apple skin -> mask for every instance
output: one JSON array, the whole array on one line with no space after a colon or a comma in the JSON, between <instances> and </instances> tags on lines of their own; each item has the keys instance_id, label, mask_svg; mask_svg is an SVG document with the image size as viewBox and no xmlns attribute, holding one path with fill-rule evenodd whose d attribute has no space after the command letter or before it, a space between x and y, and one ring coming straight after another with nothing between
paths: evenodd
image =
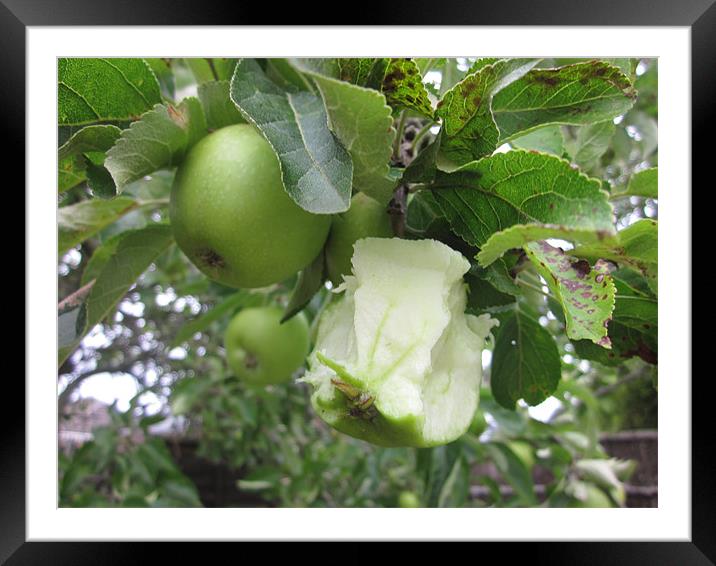
<instances>
[{"instance_id":1,"label":"apple skin","mask_svg":"<svg viewBox=\"0 0 716 566\"><path fill-rule=\"evenodd\" d=\"M170 217L176 242L189 259L208 277L227 286L237 288L254 288L267 286L282 281L308 265L320 252L330 230L331 216L310 214L294 203L284 189L278 159L270 145L250 124L238 124L219 129L200 140L190 151L178 169L173 185L170 202Z\"/></svg>"},{"instance_id":2,"label":"apple skin","mask_svg":"<svg viewBox=\"0 0 716 566\"><path fill-rule=\"evenodd\" d=\"M399 495L398 502L399 508L418 508L422 507L422 506L418 497L414 492L410 491L403 491Z\"/></svg>"},{"instance_id":3,"label":"apple skin","mask_svg":"<svg viewBox=\"0 0 716 566\"><path fill-rule=\"evenodd\" d=\"M266 385L287 382L303 364L310 348L309 325L304 313L300 313L281 325L283 309L274 306L246 308L240 311L230 322L225 332L224 339L227 363L237 377L252 385Z\"/></svg>"},{"instance_id":4,"label":"apple skin","mask_svg":"<svg viewBox=\"0 0 716 566\"><path fill-rule=\"evenodd\" d=\"M391 238L393 233L389 216L385 207L367 195L359 192L352 197L349 210L334 217L326 245L326 265L329 278L335 287L343 281L343 275L349 275L352 269L351 260L354 250L353 246L357 240L367 237L378 237Z\"/></svg>"},{"instance_id":5,"label":"apple skin","mask_svg":"<svg viewBox=\"0 0 716 566\"><path fill-rule=\"evenodd\" d=\"M567 507L574 508L611 508L615 506L607 495L598 487L591 484L586 484L587 492L587 498L583 501L573 497L568 504Z\"/></svg>"}]
</instances>

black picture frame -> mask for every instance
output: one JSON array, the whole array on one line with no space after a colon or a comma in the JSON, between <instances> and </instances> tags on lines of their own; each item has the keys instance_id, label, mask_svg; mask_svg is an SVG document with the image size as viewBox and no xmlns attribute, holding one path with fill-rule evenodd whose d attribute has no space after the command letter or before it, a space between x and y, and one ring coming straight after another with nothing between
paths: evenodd
<instances>
[{"instance_id":1,"label":"black picture frame","mask_svg":"<svg viewBox=\"0 0 716 566\"><path fill-rule=\"evenodd\" d=\"M708 135L715 106L716 7L713 0L607 0L600 2L585 0L543 0L539 2L463 2L456 0L433 2L414 0L381 5L362 2L352 15L351 25L469 25L634 26L685 26L691 28L692 74L692 121L692 180L706 187L711 151ZM5 138L11 141L4 151L7 163L23 163L25 146L25 94L26 28L30 26L140 25L256 25L267 24L316 25L314 8L302 3L291 7L283 4L279 14L270 14L270 8L241 2L226 6L212 0L180 4L171 0L1 0L0 5L0 51L3 55L5 83L0 92ZM567 564L654 564L695 565L716 563L716 503L715 468L710 457L716 449L708 374L703 373L692 381L692 539L688 542L491 543L490 548L512 560L523 556L530 563ZM6 406L13 406L16 411L5 410L0 417L0 455L0 561L9 564L83 564L148 563L155 551L166 562L188 557L186 545L107 542L103 543L54 543L25 542L25 437L24 382L17 376L5 376ZM663 377L683 380L686 385L691 377L691 352L684 352L685 375ZM341 9L328 14L330 25L343 25L345 15L353 11ZM364 563L371 548L362 545L359 556ZM23 168L15 167L24 183ZM344 550L338 550L344 558L352 555ZM691 273L685 278L691 284Z\"/></svg>"}]
</instances>

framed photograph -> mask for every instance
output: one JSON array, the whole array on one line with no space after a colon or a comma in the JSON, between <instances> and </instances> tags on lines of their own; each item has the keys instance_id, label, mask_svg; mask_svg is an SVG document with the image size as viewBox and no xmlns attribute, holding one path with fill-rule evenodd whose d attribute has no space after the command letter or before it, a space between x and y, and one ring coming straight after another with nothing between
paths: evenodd
<instances>
[{"instance_id":1,"label":"framed photograph","mask_svg":"<svg viewBox=\"0 0 716 566\"><path fill-rule=\"evenodd\" d=\"M214 7L68 2L6 2L0 9L8 86L2 94L11 139L24 139L26 231L26 383L8 379L8 399L25 399L24 410L5 421L1 559L10 564L36 563L49 554L59 564L126 562L139 552L132 543L148 541L416 541L527 542L518 548L528 560L565 563L711 564L716 558L714 531L709 394L692 376L691 185L706 162L704 133L716 91L711 76L716 7L692 0L676 14L667 3L465 7L419 4L353 25L309 25L221 11Z\"/></svg>"}]
</instances>

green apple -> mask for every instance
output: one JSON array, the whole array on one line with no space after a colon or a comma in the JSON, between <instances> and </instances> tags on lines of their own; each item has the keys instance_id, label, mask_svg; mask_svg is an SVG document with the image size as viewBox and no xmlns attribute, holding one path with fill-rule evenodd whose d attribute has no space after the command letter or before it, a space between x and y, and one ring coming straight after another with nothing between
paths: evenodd
<instances>
[{"instance_id":1,"label":"green apple","mask_svg":"<svg viewBox=\"0 0 716 566\"><path fill-rule=\"evenodd\" d=\"M328 235L331 219L330 215L316 215L305 211L293 202L284 189L279 161L271 146L250 124L237 124L220 129L206 136L192 148L178 169L171 192L170 217L176 242L189 259L209 278L231 287L242 288L262 287L284 280L309 264L320 252Z\"/></svg>"},{"instance_id":2,"label":"green apple","mask_svg":"<svg viewBox=\"0 0 716 566\"><path fill-rule=\"evenodd\" d=\"M421 503L418 497L414 492L410 491L403 491L399 494L398 503L399 507L404 508L418 508L422 507Z\"/></svg>"},{"instance_id":3,"label":"green apple","mask_svg":"<svg viewBox=\"0 0 716 566\"><path fill-rule=\"evenodd\" d=\"M586 491L586 496L583 500L573 497L568 504L567 507L574 508L611 508L616 506L604 491L598 487L590 483L583 483Z\"/></svg>"},{"instance_id":4,"label":"green apple","mask_svg":"<svg viewBox=\"0 0 716 566\"><path fill-rule=\"evenodd\" d=\"M318 415L337 430L378 445L427 447L449 443L467 432L478 405L481 376L481 355L485 339L496 322L487 315L477 317L465 314L467 295L462 276L469 270L470 264L460 253L435 240L404 240L396 238L365 238L357 241L352 262L354 274L345 277L344 292L325 309L321 316L315 348L308 361L309 369L301 380L313 385L312 404Z\"/></svg>"},{"instance_id":5,"label":"green apple","mask_svg":"<svg viewBox=\"0 0 716 566\"><path fill-rule=\"evenodd\" d=\"M342 282L343 276L351 274L351 259L353 255L354 245L357 240L367 237L382 237L389 238L393 236L390 218L385 207L367 195L359 192L352 197L349 210L334 217L326 245L326 265L329 278L336 287Z\"/></svg>"},{"instance_id":6,"label":"green apple","mask_svg":"<svg viewBox=\"0 0 716 566\"><path fill-rule=\"evenodd\" d=\"M477 436L479 436L487 430L488 424L484 412L479 409L475 412L471 424L469 428L469 432Z\"/></svg>"},{"instance_id":7,"label":"green apple","mask_svg":"<svg viewBox=\"0 0 716 566\"><path fill-rule=\"evenodd\" d=\"M294 373L303 365L310 348L308 323L304 314L300 313L282 324L280 322L284 310L275 306L245 308L235 315L227 327L224 337L227 363L236 376L253 385L278 384L289 380Z\"/></svg>"}]
</instances>

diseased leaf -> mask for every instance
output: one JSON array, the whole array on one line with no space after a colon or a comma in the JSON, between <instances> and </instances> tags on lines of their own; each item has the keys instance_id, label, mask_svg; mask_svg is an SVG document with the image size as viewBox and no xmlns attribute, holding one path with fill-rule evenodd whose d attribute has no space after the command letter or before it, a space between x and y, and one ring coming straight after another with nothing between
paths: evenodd
<instances>
[{"instance_id":1,"label":"diseased leaf","mask_svg":"<svg viewBox=\"0 0 716 566\"><path fill-rule=\"evenodd\" d=\"M612 316L615 302L615 290L608 265L604 260L598 260L592 268L588 262L570 257L560 248L555 248L544 241L526 244L524 250L560 304L565 315L567 336L571 339L588 339L605 348L611 348L611 343L607 335L607 325Z\"/></svg>"},{"instance_id":2,"label":"diseased leaf","mask_svg":"<svg viewBox=\"0 0 716 566\"><path fill-rule=\"evenodd\" d=\"M419 70L414 60L407 58L394 58L389 60L388 64L381 82L381 91L385 96L388 103L391 107L409 109L429 118L433 118L434 112L432 107Z\"/></svg>"},{"instance_id":3,"label":"diseased leaf","mask_svg":"<svg viewBox=\"0 0 716 566\"><path fill-rule=\"evenodd\" d=\"M314 259L312 263L300 272L289 302L281 319L281 323L290 319L301 311L321 288L326 278L325 254L323 249L320 254Z\"/></svg>"},{"instance_id":4,"label":"diseased leaf","mask_svg":"<svg viewBox=\"0 0 716 566\"><path fill-rule=\"evenodd\" d=\"M614 232L612 207L598 180L589 178L572 168L567 161L549 155L517 150L490 156L464 166L452 173L438 172L434 183L436 200L455 232L467 242L477 247L483 246L493 233L504 230L515 224L548 224L583 230L601 231L607 234Z\"/></svg>"},{"instance_id":5,"label":"diseased leaf","mask_svg":"<svg viewBox=\"0 0 716 566\"><path fill-rule=\"evenodd\" d=\"M605 350L586 340L573 341L577 355L582 358L596 361L605 365L613 366L622 364L627 358L638 357L650 364L658 364L658 300L649 291L645 280L635 273L623 268L611 274L616 290L616 299L613 317L608 326L608 335L612 344L612 350Z\"/></svg>"},{"instance_id":6,"label":"diseased leaf","mask_svg":"<svg viewBox=\"0 0 716 566\"><path fill-rule=\"evenodd\" d=\"M219 129L225 126L245 122L241 114L231 100L229 94L229 81L208 81L200 84L197 88L198 97L201 102L206 118L207 128L214 130Z\"/></svg>"},{"instance_id":7,"label":"diseased leaf","mask_svg":"<svg viewBox=\"0 0 716 566\"><path fill-rule=\"evenodd\" d=\"M119 192L126 185L160 169L170 167L179 163L188 149L206 133L206 125L198 99L186 99L176 108L170 105L157 105L121 133L120 137L112 148L108 151L104 164Z\"/></svg>"},{"instance_id":8,"label":"diseased leaf","mask_svg":"<svg viewBox=\"0 0 716 566\"><path fill-rule=\"evenodd\" d=\"M494 233L482 247L477 256L480 265L487 266L500 257L508 250L522 247L530 242L552 238L588 244L607 242L615 242L615 231L587 230L547 224L518 224L499 232Z\"/></svg>"},{"instance_id":9,"label":"diseased leaf","mask_svg":"<svg viewBox=\"0 0 716 566\"><path fill-rule=\"evenodd\" d=\"M513 410L518 399L524 399L529 405L534 406L542 402L556 390L561 377L561 362L557 346L551 334L536 321L518 309L502 320L496 336L491 368L490 381L492 392L496 401L502 406Z\"/></svg>"},{"instance_id":10,"label":"diseased leaf","mask_svg":"<svg viewBox=\"0 0 716 566\"><path fill-rule=\"evenodd\" d=\"M601 61L589 61L552 69L534 69L499 92L493 99L492 108L494 118L500 133L499 138L502 142L545 124L570 124L574 125L589 124L610 120L628 111L634 104L636 93L630 80L616 67Z\"/></svg>"},{"instance_id":11,"label":"diseased leaf","mask_svg":"<svg viewBox=\"0 0 716 566\"><path fill-rule=\"evenodd\" d=\"M128 212L135 209L139 204L133 199L126 197L119 197L109 200L93 200L83 201L73 205L62 207L58 210L58 253L61 254L90 237Z\"/></svg>"},{"instance_id":12,"label":"diseased leaf","mask_svg":"<svg viewBox=\"0 0 716 566\"><path fill-rule=\"evenodd\" d=\"M58 63L58 123L62 125L75 125L104 121L135 119L161 101L160 89L157 79L147 63L143 59L121 58L59 58Z\"/></svg>"},{"instance_id":13,"label":"diseased leaf","mask_svg":"<svg viewBox=\"0 0 716 566\"><path fill-rule=\"evenodd\" d=\"M654 199L658 199L658 168L654 167L640 171L632 175L626 187L620 191L616 191L612 194L612 198L620 198L626 196L637 196Z\"/></svg>"},{"instance_id":14,"label":"diseased leaf","mask_svg":"<svg viewBox=\"0 0 716 566\"><path fill-rule=\"evenodd\" d=\"M441 151L449 159L459 165L464 164L490 154L497 148L500 136L491 108L493 98L498 92L530 71L537 63L538 59L502 59L481 67L477 72L468 75L444 95L438 104L436 114L443 122L443 131Z\"/></svg>"},{"instance_id":15,"label":"diseased leaf","mask_svg":"<svg viewBox=\"0 0 716 566\"><path fill-rule=\"evenodd\" d=\"M154 224L138 230L126 231L111 239L96 251L83 274L83 285L92 279L96 279L85 302L80 308L77 318L78 330L75 340L58 350L58 355L60 364L68 357L77 346L84 335L104 318L154 260L173 242L173 234L170 226L166 224Z\"/></svg>"},{"instance_id":16,"label":"diseased leaf","mask_svg":"<svg viewBox=\"0 0 716 566\"><path fill-rule=\"evenodd\" d=\"M642 219L617 233L616 241L604 241L578 247L571 251L572 255L594 261L600 258L615 262L619 266L630 267L643 275L648 282L650 288L656 295L658 291L658 221L651 219Z\"/></svg>"},{"instance_id":17,"label":"diseased leaf","mask_svg":"<svg viewBox=\"0 0 716 566\"><path fill-rule=\"evenodd\" d=\"M320 98L307 92L290 93L282 90L268 79L255 60L243 59L237 64L230 88L231 98L246 119L256 127L274 148L280 161L284 185L288 193L297 204L307 211L319 214L331 214L345 211L349 208L353 176L353 168L350 156L328 128L328 120L324 106Z\"/></svg>"}]
</instances>

